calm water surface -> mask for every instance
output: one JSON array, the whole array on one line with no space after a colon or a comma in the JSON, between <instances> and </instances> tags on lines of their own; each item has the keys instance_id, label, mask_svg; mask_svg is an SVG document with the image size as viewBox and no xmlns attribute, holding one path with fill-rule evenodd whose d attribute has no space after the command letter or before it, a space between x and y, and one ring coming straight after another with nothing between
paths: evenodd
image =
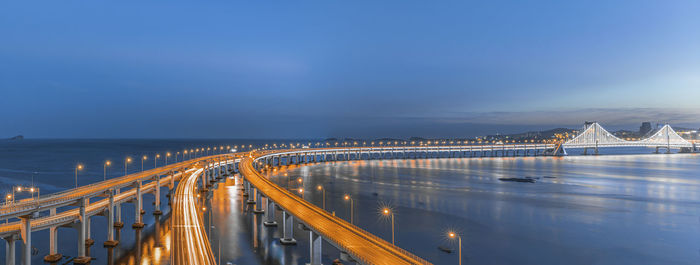
<instances>
[{"instance_id":1,"label":"calm water surface","mask_svg":"<svg viewBox=\"0 0 700 265\"><path fill-rule=\"evenodd\" d=\"M498 158L386 160L339 162L290 167L268 174L272 179L290 189L304 188L303 197L322 207L323 193L315 188L320 184L325 190L326 209L345 219L350 219L350 203L341 198L345 193L354 199L354 221L358 226L391 241L391 221L379 213L382 207L391 207L395 214L396 244L436 264L457 264L456 242L445 237L447 230L457 230L463 237L463 261L467 264L700 264L700 155L669 155L635 155L571 156L564 158ZM0 190L8 191L13 185L29 185L33 180L46 194L74 186L73 166L80 161L87 167L79 176L80 185L101 181L104 159L115 161L115 166L107 171L108 177L123 176L123 156L132 157L211 145L260 143L265 141L189 140L27 140L19 142L0 142ZM205 214L205 221L214 253L225 264L303 264L308 261L308 232L295 228L296 246L281 246L278 241L281 229L261 226L261 216L253 214L241 194L236 178L218 184L211 195ZM165 205L168 198L162 198L165 215L159 218L151 216L153 195L144 195L146 229L132 231L133 205L122 205L125 227L117 235L121 242L118 248L110 251L102 247L106 234L106 220L99 215L92 219L92 237L96 244L89 249L95 264L170 264L169 208ZM72 228L59 229L59 252L67 257L57 264L65 264L76 252L76 233ZM38 250L32 261L41 265L48 249L48 231L33 232L33 245ZM324 243L324 265L339 257L338 251ZM537 183L501 182L500 177L533 177ZM140 170L140 160L129 164L129 173ZM4 244L0 244L0 260L4 260ZM455 251L450 254L439 250L438 246ZM151 159L143 167L153 168ZM277 221L281 224L281 212L277 212Z\"/></svg>"},{"instance_id":2,"label":"calm water surface","mask_svg":"<svg viewBox=\"0 0 700 265\"><path fill-rule=\"evenodd\" d=\"M504 158L393 160L339 162L292 168L272 174L272 178L291 189L304 188L304 197L322 206L322 193L315 188L321 184L326 190L326 208L349 220L349 203L341 198L343 194L352 195L355 206L355 224L390 241L391 222L379 212L382 207L391 207L395 213L396 242L400 246L436 264L457 264L457 254L440 251L438 246L457 250L455 242L446 238L447 230L457 230L463 237L463 261L468 264L700 264L700 155L673 154L669 155L598 156L555 158ZM531 177L537 179L536 183L499 182L501 177ZM336 257L329 253L328 260Z\"/></svg>"}]
</instances>

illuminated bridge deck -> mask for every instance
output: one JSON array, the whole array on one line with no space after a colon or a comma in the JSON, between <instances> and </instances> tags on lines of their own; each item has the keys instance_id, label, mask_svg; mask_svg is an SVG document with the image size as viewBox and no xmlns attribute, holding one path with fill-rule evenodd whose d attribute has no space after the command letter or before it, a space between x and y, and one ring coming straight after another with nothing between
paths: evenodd
<instances>
[{"instance_id":1,"label":"illuminated bridge deck","mask_svg":"<svg viewBox=\"0 0 700 265\"><path fill-rule=\"evenodd\" d=\"M298 220L322 236L325 240L341 250L349 254L359 262L365 264L432 264L427 261L408 252L342 219L332 215L324 210L284 189L263 176L254 168L253 163L255 159L275 152L267 152L243 159L239 166L241 174L264 195ZM301 149L305 152L312 152L317 150Z\"/></svg>"}]
</instances>

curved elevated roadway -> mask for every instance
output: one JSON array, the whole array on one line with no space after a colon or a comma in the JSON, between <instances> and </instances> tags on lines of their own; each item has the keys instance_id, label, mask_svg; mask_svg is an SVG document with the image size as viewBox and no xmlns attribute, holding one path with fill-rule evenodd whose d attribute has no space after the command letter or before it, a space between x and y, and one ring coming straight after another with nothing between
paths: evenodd
<instances>
[{"instance_id":1,"label":"curved elevated roadway","mask_svg":"<svg viewBox=\"0 0 700 265\"><path fill-rule=\"evenodd\" d=\"M351 256L357 261L364 264L431 264L425 260L410 253L342 219L332 215L324 210L284 189L263 176L254 168L254 162L266 155L273 155L281 152L275 151L254 154L244 159L239 163L239 170L246 180L265 196L285 211L298 219L302 223L317 233L334 246ZM288 153L321 151L313 149L300 149L298 150L284 150Z\"/></svg>"},{"instance_id":2,"label":"curved elevated roadway","mask_svg":"<svg viewBox=\"0 0 700 265\"><path fill-rule=\"evenodd\" d=\"M200 168L184 178L178 186L173 195L173 212L178 213L173 215L172 226L174 243L173 250L173 264L178 265L212 265L216 264L212 250L206 233L204 229L204 225L200 211L197 196L197 180L204 170Z\"/></svg>"}]
</instances>

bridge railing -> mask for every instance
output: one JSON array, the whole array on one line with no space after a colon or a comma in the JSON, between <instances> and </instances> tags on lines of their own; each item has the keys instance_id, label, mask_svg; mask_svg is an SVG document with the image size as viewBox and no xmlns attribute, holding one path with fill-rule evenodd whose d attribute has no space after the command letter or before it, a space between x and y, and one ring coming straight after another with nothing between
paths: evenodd
<instances>
[{"instance_id":1,"label":"bridge railing","mask_svg":"<svg viewBox=\"0 0 700 265\"><path fill-rule=\"evenodd\" d=\"M270 180L264 177L258 172L252 168L252 163L258 162L257 160L271 154L261 154L255 159L251 159L250 164L244 164L243 173L255 174L256 180L264 183L265 187L258 187L259 190L265 194L269 198L273 197L271 192L276 192L305 206L304 209L310 210L317 214L324 216L326 220L336 223L339 226L350 230L357 236L369 239L369 240L382 243L376 245L390 252L398 252L402 255L406 256L417 264L430 264L430 263L415 255L394 245L390 247L385 247L389 243L384 240L337 217L330 214L326 211L321 209L315 205L297 196L285 189L275 184ZM372 260L365 258L364 253L358 253L351 248L343 247L349 245L341 240L328 234L324 234L324 239L332 242L337 246L342 247L344 251L365 264L373 264ZM308 220L308 217L302 216L297 216L303 223L315 231L325 231L327 227L320 227ZM289 205L277 204L281 207L293 212L300 208L288 209ZM300 149L296 151L306 151L309 149ZM287 153L294 153L294 151L287 151ZM249 181L254 182L249 177Z\"/></svg>"},{"instance_id":2,"label":"bridge railing","mask_svg":"<svg viewBox=\"0 0 700 265\"><path fill-rule=\"evenodd\" d=\"M53 207L71 202L86 196L90 197L102 193L107 190L117 187L128 186L128 183L141 179L144 179L154 175L189 167L199 162L222 157L232 154L228 153L204 157L200 157L167 165L157 168L134 173L119 177L101 181L53 193L32 199L26 199L5 204L0 207L0 218L6 218L9 216L14 216L41 209Z\"/></svg>"}]
</instances>

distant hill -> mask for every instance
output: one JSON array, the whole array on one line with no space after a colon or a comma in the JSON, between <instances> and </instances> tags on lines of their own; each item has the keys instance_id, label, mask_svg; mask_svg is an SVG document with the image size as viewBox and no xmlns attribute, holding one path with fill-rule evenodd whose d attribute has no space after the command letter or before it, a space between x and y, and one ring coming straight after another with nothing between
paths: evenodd
<instances>
[{"instance_id":1,"label":"distant hill","mask_svg":"<svg viewBox=\"0 0 700 265\"><path fill-rule=\"evenodd\" d=\"M24 138L24 136L22 135L19 135L12 137L7 140L23 140Z\"/></svg>"}]
</instances>

